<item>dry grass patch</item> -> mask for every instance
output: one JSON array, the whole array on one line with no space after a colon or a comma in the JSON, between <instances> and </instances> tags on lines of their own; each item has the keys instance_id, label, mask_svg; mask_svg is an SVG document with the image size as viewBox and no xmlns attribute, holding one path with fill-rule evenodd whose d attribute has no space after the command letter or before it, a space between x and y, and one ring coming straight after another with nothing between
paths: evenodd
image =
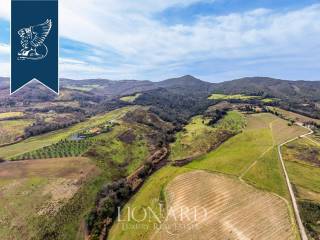
<instances>
[{"instance_id":1,"label":"dry grass patch","mask_svg":"<svg viewBox=\"0 0 320 240\"><path fill-rule=\"evenodd\" d=\"M54 159L32 160L0 163L0 203L1 207L0 212L0 239L32 239L34 233L33 224L35 219L41 215L52 216L72 197L87 180L90 176L98 174L98 169L94 166L88 158L67 158L63 159Z\"/></svg>"}]
</instances>

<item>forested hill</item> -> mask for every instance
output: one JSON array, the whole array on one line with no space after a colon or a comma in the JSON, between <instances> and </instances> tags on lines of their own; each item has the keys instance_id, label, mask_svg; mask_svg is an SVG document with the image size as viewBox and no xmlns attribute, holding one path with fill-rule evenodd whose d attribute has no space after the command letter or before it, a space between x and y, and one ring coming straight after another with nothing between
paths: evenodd
<instances>
[{"instance_id":1,"label":"forested hill","mask_svg":"<svg viewBox=\"0 0 320 240\"><path fill-rule=\"evenodd\" d=\"M238 93L253 94L267 94L280 99L300 102L301 101L320 101L320 81L289 81L277 79L262 77L248 77L220 83L214 85L213 90L221 93L230 94Z\"/></svg>"}]
</instances>

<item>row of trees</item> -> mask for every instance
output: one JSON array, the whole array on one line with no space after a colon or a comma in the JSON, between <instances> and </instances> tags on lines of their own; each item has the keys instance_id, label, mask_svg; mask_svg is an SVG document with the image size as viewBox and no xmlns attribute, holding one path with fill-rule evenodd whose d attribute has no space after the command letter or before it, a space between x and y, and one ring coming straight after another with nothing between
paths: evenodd
<instances>
[{"instance_id":1,"label":"row of trees","mask_svg":"<svg viewBox=\"0 0 320 240\"><path fill-rule=\"evenodd\" d=\"M13 158L13 160L19 160L36 159L57 158L67 157L78 156L86 152L95 141L94 139L89 139L91 140L83 140L77 141L63 140L49 146L44 147L40 149L26 153L23 154Z\"/></svg>"},{"instance_id":2,"label":"row of trees","mask_svg":"<svg viewBox=\"0 0 320 240\"><path fill-rule=\"evenodd\" d=\"M107 232L102 230L108 227L108 226L117 215L117 208L122 207L127 200L128 200L132 193L131 188L126 179L122 179L106 185L102 188L97 197L96 203L96 207L89 213L86 219L86 224L88 229L90 233L90 240L99 240L101 236L101 232ZM102 239L106 239L104 235Z\"/></svg>"}]
</instances>

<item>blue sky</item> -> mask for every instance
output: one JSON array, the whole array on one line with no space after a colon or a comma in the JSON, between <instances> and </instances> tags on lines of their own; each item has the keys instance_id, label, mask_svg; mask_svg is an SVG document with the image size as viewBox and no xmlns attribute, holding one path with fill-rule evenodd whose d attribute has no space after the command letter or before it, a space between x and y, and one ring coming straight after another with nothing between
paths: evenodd
<instances>
[{"instance_id":1,"label":"blue sky","mask_svg":"<svg viewBox=\"0 0 320 240\"><path fill-rule=\"evenodd\" d=\"M60 77L67 77L76 79L91 78L158 80L189 74L208 81L216 82L249 76L265 76L296 80L320 80L320 2L313 0L204 0L142 0L138 1L126 0L98 0L94 1L80 0L65 0L60 2ZM9 62L9 24L10 0L0 0L0 76L8 76L10 67Z\"/></svg>"}]
</instances>

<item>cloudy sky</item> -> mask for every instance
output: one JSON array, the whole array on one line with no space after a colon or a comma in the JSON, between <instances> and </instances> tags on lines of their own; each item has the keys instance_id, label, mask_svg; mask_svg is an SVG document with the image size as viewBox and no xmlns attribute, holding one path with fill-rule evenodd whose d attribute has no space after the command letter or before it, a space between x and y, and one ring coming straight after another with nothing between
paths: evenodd
<instances>
[{"instance_id":1,"label":"cloudy sky","mask_svg":"<svg viewBox=\"0 0 320 240\"><path fill-rule=\"evenodd\" d=\"M215 82L248 76L265 76L288 79L320 80L320 0L314 0L127 0L60 0L60 27L60 76L78 79L91 78L159 80L182 75L190 74L205 80ZM0 76L9 76L9 64L10 0L0 0Z\"/></svg>"}]
</instances>

